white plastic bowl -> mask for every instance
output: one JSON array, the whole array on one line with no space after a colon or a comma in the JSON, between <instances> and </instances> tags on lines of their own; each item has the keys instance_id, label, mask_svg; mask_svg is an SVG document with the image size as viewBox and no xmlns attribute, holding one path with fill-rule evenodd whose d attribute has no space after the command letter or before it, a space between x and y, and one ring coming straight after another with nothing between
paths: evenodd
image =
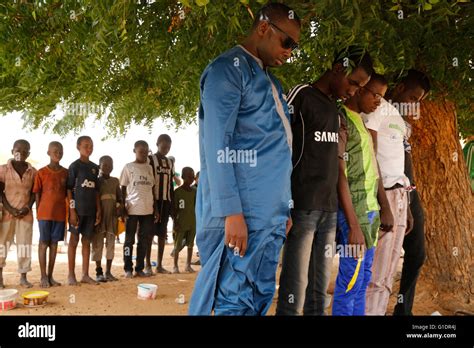
<instances>
[{"instance_id":1,"label":"white plastic bowl","mask_svg":"<svg viewBox=\"0 0 474 348\"><path fill-rule=\"evenodd\" d=\"M138 291L137 298L143 300L155 299L156 297L157 290L158 286L154 284L150 284L144 283L143 284L139 284L137 287Z\"/></svg>"},{"instance_id":2,"label":"white plastic bowl","mask_svg":"<svg viewBox=\"0 0 474 348\"><path fill-rule=\"evenodd\" d=\"M18 295L18 290L14 289L8 289L4 290L0 290L0 311L4 311L12 309L16 307L16 299Z\"/></svg>"}]
</instances>

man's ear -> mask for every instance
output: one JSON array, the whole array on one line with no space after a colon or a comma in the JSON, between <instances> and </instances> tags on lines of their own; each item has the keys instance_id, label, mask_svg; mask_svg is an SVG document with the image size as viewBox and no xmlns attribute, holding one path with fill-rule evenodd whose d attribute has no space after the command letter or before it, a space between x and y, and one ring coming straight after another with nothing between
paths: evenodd
<instances>
[{"instance_id":1,"label":"man's ear","mask_svg":"<svg viewBox=\"0 0 474 348\"><path fill-rule=\"evenodd\" d=\"M255 30L259 36L264 36L265 32L269 29L270 24L266 21L262 20L263 21L260 21Z\"/></svg>"},{"instance_id":2,"label":"man's ear","mask_svg":"<svg viewBox=\"0 0 474 348\"><path fill-rule=\"evenodd\" d=\"M396 94L400 94L404 92L405 90L405 86L403 82L399 83L395 86L394 91Z\"/></svg>"}]
</instances>

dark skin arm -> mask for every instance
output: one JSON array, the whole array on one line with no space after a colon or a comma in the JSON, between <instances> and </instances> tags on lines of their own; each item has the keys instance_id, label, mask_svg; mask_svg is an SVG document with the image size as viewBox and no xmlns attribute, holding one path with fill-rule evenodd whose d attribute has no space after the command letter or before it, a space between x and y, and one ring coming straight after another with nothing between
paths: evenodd
<instances>
[{"instance_id":1,"label":"dark skin arm","mask_svg":"<svg viewBox=\"0 0 474 348\"><path fill-rule=\"evenodd\" d=\"M152 188L153 198L153 204L154 218L154 222L157 223L159 221L160 217L159 211L158 210L158 206L156 204L157 200L156 200L154 187Z\"/></svg>"},{"instance_id":2,"label":"dark skin arm","mask_svg":"<svg viewBox=\"0 0 474 348\"><path fill-rule=\"evenodd\" d=\"M99 225L101 220L101 209L100 194L98 191L96 194L96 215L95 226Z\"/></svg>"},{"instance_id":3,"label":"dark skin arm","mask_svg":"<svg viewBox=\"0 0 474 348\"><path fill-rule=\"evenodd\" d=\"M368 129L372 137L373 144L374 150L374 152L377 153L377 132L373 130L369 129Z\"/></svg>"},{"instance_id":4,"label":"dark skin arm","mask_svg":"<svg viewBox=\"0 0 474 348\"><path fill-rule=\"evenodd\" d=\"M77 213L75 207L71 206L71 202L73 199L72 192L73 191L69 189L67 190L67 194L69 205L69 216L70 222L72 225L77 227L79 222L78 219Z\"/></svg>"},{"instance_id":5,"label":"dark skin arm","mask_svg":"<svg viewBox=\"0 0 474 348\"><path fill-rule=\"evenodd\" d=\"M377 196L378 202L380 206L380 216L381 224L380 229L385 232L389 232L393 230L394 218L392 213L390 207L383 184L382 178L380 170L378 163L377 164L379 173L378 188Z\"/></svg>"},{"instance_id":6,"label":"dark skin arm","mask_svg":"<svg viewBox=\"0 0 474 348\"><path fill-rule=\"evenodd\" d=\"M379 174L378 189L377 196L378 202L380 206L380 216L381 224L380 229L385 232L393 231L394 219L393 214L392 214L383 184L382 176L378 162L377 166ZM377 132L373 130L369 129L372 139L375 155L377 152Z\"/></svg>"},{"instance_id":7,"label":"dark skin arm","mask_svg":"<svg viewBox=\"0 0 474 348\"><path fill-rule=\"evenodd\" d=\"M28 205L19 210L22 214L21 217L26 216L32 209L32 207L35 201L36 201L36 197L34 193L31 190L30 193L30 199Z\"/></svg>"},{"instance_id":8,"label":"dark skin arm","mask_svg":"<svg viewBox=\"0 0 474 348\"><path fill-rule=\"evenodd\" d=\"M116 211L117 216L121 216L122 215L123 203L122 194L121 190L120 185L117 185L116 192L116 202L120 204L120 207L117 208L117 213Z\"/></svg>"},{"instance_id":9,"label":"dark skin arm","mask_svg":"<svg viewBox=\"0 0 474 348\"><path fill-rule=\"evenodd\" d=\"M365 250L365 239L361 229L352 203L349 186L345 172L345 161L339 158L339 168L338 187L337 185L338 192L339 202L343 210L349 226L349 244L354 245L358 245L362 246L362 250ZM354 255L355 259L364 256L359 254L360 255ZM361 248L355 249L359 252Z\"/></svg>"},{"instance_id":10,"label":"dark skin arm","mask_svg":"<svg viewBox=\"0 0 474 348\"><path fill-rule=\"evenodd\" d=\"M5 196L4 190L5 188L5 186L3 182L0 182L1 201L2 201L5 209L12 215L16 217L19 215L19 210L12 207L9 203Z\"/></svg>"},{"instance_id":11,"label":"dark skin arm","mask_svg":"<svg viewBox=\"0 0 474 348\"><path fill-rule=\"evenodd\" d=\"M127 212L125 203L127 195L127 190L126 186L121 186L121 190L122 206L123 207L122 212L122 219L125 223L125 221L127 217Z\"/></svg>"},{"instance_id":12,"label":"dark skin arm","mask_svg":"<svg viewBox=\"0 0 474 348\"><path fill-rule=\"evenodd\" d=\"M409 234L412 231L414 223L414 219L411 211L410 204L410 194L409 191L407 195L408 197L408 201L407 220L407 227L405 233L405 235ZM412 157L410 152L405 152L405 155L408 161L410 166L411 166L412 162Z\"/></svg>"},{"instance_id":13,"label":"dark skin arm","mask_svg":"<svg viewBox=\"0 0 474 348\"><path fill-rule=\"evenodd\" d=\"M36 194L35 192L35 195L36 207L38 211L39 207L41 200L41 192L37 192Z\"/></svg>"}]
</instances>

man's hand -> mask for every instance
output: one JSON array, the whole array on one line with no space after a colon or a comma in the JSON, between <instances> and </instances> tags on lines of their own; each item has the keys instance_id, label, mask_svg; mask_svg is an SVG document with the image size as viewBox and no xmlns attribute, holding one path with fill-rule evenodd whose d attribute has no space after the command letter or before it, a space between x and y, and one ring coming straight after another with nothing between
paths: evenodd
<instances>
[{"instance_id":1,"label":"man's hand","mask_svg":"<svg viewBox=\"0 0 474 348\"><path fill-rule=\"evenodd\" d=\"M127 210L125 206L123 206L122 213L121 217L123 222L125 223L128 216L128 214Z\"/></svg>"},{"instance_id":2,"label":"man's hand","mask_svg":"<svg viewBox=\"0 0 474 348\"><path fill-rule=\"evenodd\" d=\"M405 235L407 235L412 231L414 223L414 219L411 212L410 206L408 204L407 211L407 227L405 233Z\"/></svg>"},{"instance_id":3,"label":"man's hand","mask_svg":"<svg viewBox=\"0 0 474 348\"><path fill-rule=\"evenodd\" d=\"M380 228L383 232L389 232L393 231L394 219L393 215L391 211L390 206L382 207L381 205L380 215L380 219L381 223Z\"/></svg>"},{"instance_id":4,"label":"man's hand","mask_svg":"<svg viewBox=\"0 0 474 348\"><path fill-rule=\"evenodd\" d=\"M356 259L363 257L365 249L365 239L359 224L358 223L353 226L350 227L349 234L349 240L348 240L350 245L356 245L355 249L356 253L352 256Z\"/></svg>"},{"instance_id":5,"label":"man's hand","mask_svg":"<svg viewBox=\"0 0 474 348\"><path fill-rule=\"evenodd\" d=\"M239 253L241 258L244 256L247 249L248 231L246 223L244 217L242 213L225 217L225 245L234 250L234 253Z\"/></svg>"},{"instance_id":6,"label":"man's hand","mask_svg":"<svg viewBox=\"0 0 474 348\"><path fill-rule=\"evenodd\" d=\"M26 206L18 210L16 210L17 214L16 217L21 219L22 218L28 214L30 212L30 208Z\"/></svg>"},{"instance_id":7,"label":"man's hand","mask_svg":"<svg viewBox=\"0 0 474 348\"><path fill-rule=\"evenodd\" d=\"M286 224L286 235L287 237L290 230L291 230L292 226L293 225L291 216L289 216L289 217Z\"/></svg>"},{"instance_id":8,"label":"man's hand","mask_svg":"<svg viewBox=\"0 0 474 348\"><path fill-rule=\"evenodd\" d=\"M100 224L101 220L101 211L99 210L97 210L96 215L96 217L94 226L98 226Z\"/></svg>"},{"instance_id":9,"label":"man's hand","mask_svg":"<svg viewBox=\"0 0 474 348\"><path fill-rule=\"evenodd\" d=\"M75 210L76 209L70 209L70 216L69 220L70 224L77 228L79 223L77 214Z\"/></svg>"},{"instance_id":10,"label":"man's hand","mask_svg":"<svg viewBox=\"0 0 474 348\"><path fill-rule=\"evenodd\" d=\"M154 211L154 223L158 223L160 219L160 215L158 210L156 208Z\"/></svg>"}]
</instances>

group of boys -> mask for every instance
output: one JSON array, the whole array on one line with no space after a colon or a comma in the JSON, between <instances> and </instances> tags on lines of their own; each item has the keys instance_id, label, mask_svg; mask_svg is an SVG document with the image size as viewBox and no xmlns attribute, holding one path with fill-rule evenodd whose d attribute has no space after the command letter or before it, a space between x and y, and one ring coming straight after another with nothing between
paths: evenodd
<instances>
[{"instance_id":1,"label":"group of boys","mask_svg":"<svg viewBox=\"0 0 474 348\"><path fill-rule=\"evenodd\" d=\"M371 56L364 50L353 45L337 53L332 65L316 82L293 87L285 97L280 85L267 68L281 66L298 46L301 23L295 12L281 3L269 3L256 16L250 35L239 45L225 52L208 65L201 77L201 103L199 112L201 175L197 201L197 241L201 256L202 269L197 279L190 305L189 314L209 315L264 315L270 306L276 286L276 269L281 248L284 243L276 315L324 315L331 303L327 294L334 254L339 253L339 269L334 290L332 315L385 315L402 247L406 250L396 314L411 314L417 278L424 259L423 211L413 182L410 151L408 118L415 115L414 109L430 90L428 77L413 69L387 93L388 80L374 72ZM235 152L253 151L258 154L258 167L237 161L219 162L215 154L228 147Z\"/></svg>"},{"instance_id":2,"label":"group of boys","mask_svg":"<svg viewBox=\"0 0 474 348\"><path fill-rule=\"evenodd\" d=\"M171 273L161 266L167 234L167 225L171 214L174 220L175 249L173 273L179 273L178 256L185 245L189 248L185 271L192 272L191 261L195 232L195 221L194 210L196 193L194 171L189 166L182 169L183 184L174 191L172 182L175 178L174 163L166 156L171 146L171 138L163 133L157 140L158 152L151 155L148 144L142 140L136 142L134 146L135 160L125 165L119 178L112 177L113 159L109 156L101 156L98 166L90 160L93 149L93 141L88 135L77 138L77 149L81 156L66 169L60 165L63 154L63 145L55 140L49 144L47 153L51 163L37 171L26 161L30 153L30 144L24 139L15 141L12 151L13 158L0 168L0 288L4 287L3 272L8 251L13 242L17 247L17 259L20 285L28 288L34 286L27 280L27 272L31 271L31 260L33 225L32 207L35 202L40 236L38 249L41 274L40 286L44 288L61 285L52 277L59 243L65 238L67 219L70 233L68 248L68 285L78 285L75 270L76 251L80 238L82 246L82 272L81 283L95 284L119 280L111 273L119 218L126 223L125 240L123 247L125 278L133 278L133 246L137 235L135 276L146 277L153 275L151 256L153 236L158 235L158 254L156 273ZM96 280L89 277L89 259L96 262ZM106 250L106 269L104 274L101 263L104 246Z\"/></svg>"}]
</instances>

